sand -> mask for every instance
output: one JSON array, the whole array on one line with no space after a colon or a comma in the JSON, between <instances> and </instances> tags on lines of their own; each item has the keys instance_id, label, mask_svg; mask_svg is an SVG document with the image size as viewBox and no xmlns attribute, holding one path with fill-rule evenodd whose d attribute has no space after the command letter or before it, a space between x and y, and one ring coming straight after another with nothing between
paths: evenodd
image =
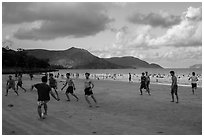
<instances>
[{"instance_id":1,"label":"sand","mask_svg":"<svg viewBox=\"0 0 204 137\"><path fill-rule=\"evenodd\" d=\"M187 87L179 87L179 93L180 103L178 104L170 102L171 101L170 90L170 86L160 85L150 85L152 97L145 93L143 96L139 95L139 83L133 83L114 81L94 80L95 87L93 91L95 96L99 103L100 107L98 108L95 107L89 108L84 98L83 85L83 80L78 79L74 81L76 86L76 94L80 99L77 103L74 97L70 96L72 102L67 102L64 92L59 91L59 93L61 100L58 102L52 98L48 105L48 117L44 120L39 120L37 113L37 94L36 90L30 92L30 86L35 83L39 83L40 79L35 77L31 82L28 77L23 77L23 85L27 90L26 94L21 88L19 91L20 96L18 96L11 90L6 98L5 91L7 75L2 75L2 82L2 134L19 135L19 134L28 135L202 135L202 88L198 88L195 95L192 95L191 88ZM58 87L62 88L62 82L58 82Z\"/></svg>"}]
</instances>

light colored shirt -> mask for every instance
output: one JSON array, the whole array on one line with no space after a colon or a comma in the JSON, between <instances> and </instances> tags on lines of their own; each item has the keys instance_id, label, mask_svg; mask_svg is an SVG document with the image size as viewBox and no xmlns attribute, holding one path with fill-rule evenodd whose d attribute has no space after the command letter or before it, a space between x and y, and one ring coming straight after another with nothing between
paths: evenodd
<instances>
[{"instance_id":1,"label":"light colored shirt","mask_svg":"<svg viewBox=\"0 0 204 137\"><path fill-rule=\"evenodd\" d=\"M192 76L188 79L191 79L191 83L197 83L198 79L197 76Z\"/></svg>"}]
</instances>

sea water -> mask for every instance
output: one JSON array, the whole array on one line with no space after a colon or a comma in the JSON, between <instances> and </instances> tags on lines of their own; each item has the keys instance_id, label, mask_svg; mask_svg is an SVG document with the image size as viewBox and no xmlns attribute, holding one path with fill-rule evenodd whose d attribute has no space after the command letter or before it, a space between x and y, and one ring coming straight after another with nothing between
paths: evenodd
<instances>
[{"instance_id":1,"label":"sea water","mask_svg":"<svg viewBox=\"0 0 204 137\"><path fill-rule=\"evenodd\" d=\"M192 83L188 80L192 73L193 72L195 72L199 80L198 83L198 87L202 87L202 69L190 68L182 68L184 69L178 68L159 69L147 68L139 68L137 69L62 69L57 72L54 72L54 75L57 75L59 72L60 76L59 79L65 79L66 73L71 73L72 78L77 78L84 79L85 77L84 73L85 74L87 72L91 74L90 77L91 79L102 80L108 80L119 81L128 82L129 80L129 73L131 74L132 82L140 82L141 73L147 71L149 74L151 83L156 84L161 84L170 85L171 83L171 77L169 72L172 70L175 71L175 75L177 76L178 84L181 86L190 86L191 84Z\"/></svg>"}]
</instances>

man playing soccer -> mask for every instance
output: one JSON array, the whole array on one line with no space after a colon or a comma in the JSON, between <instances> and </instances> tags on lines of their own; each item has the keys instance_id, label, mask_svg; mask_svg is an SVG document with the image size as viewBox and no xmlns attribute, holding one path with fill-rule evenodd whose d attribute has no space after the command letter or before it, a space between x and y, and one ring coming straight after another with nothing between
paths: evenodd
<instances>
[{"instance_id":1,"label":"man playing soccer","mask_svg":"<svg viewBox=\"0 0 204 137\"><path fill-rule=\"evenodd\" d=\"M195 72L192 72L192 76L188 79L191 80L192 89L193 95L196 90L197 88L197 83L198 79L196 75L195 77Z\"/></svg>"},{"instance_id":2,"label":"man playing soccer","mask_svg":"<svg viewBox=\"0 0 204 137\"><path fill-rule=\"evenodd\" d=\"M51 72L49 80L49 85L51 89L53 88L56 94L58 99L59 99L59 95L57 91L57 83L56 79L53 78L53 74ZM46 75L46 77L47 77L47 76Z\"/></svg>"},{"instance_id":3,"label":"man playing soccer","mask_svg":"<svg viewBox=\"0 0 204 137\"><path fill-rule=\"evenodd\" d=\"M67 97L67 101L70 101L69 94L68 96L69 93L77 99L77 102L79 100L77 96L74 94L74 90L76 89L73 81L70 77L70 73L67 73L66 76L67 77L66 82L64 85L61 90L65 89L64 88L64 86L65 88L68 83L68 87L65 93Z\"/></svg>"},{"instance_id":4,"label":"man playing soccer","mask_svg":"<svg viewBox=\"0 0 204 137\"><path fill-rule=\"evenodd\" d=\"M142 72L141 81L140 85L141 83L140 88L140 95L143 95L142 90L142 89L146 89L146 77L143 75L146 73Z\"/></svg>"},{"instance_id":5,"label":"man playing soccer","mask_svg":"<svg viewBox=\"0 0 204 137\"><path fill-rule=\"evenodd\" d=\"M4 96L8 96L8 91L11 87L17 95L18 96L19 95L16 89L15 88L15 80L13 80L11 75L9 75L9 79L7 80L6 91L6 95Z\"/></svg>"},{"instance_id":6,"label":"man playing soccer","mask_svg":"<svg viewBox=\"0 0 204 137\"><path fill-rule=\"evenodd\" d=\"M38 114L40 118L40 119L44 119L45 118L44 115L47 116L47 103L49 102L50 98L50 93L54 99L55 98L58 102L59 100L52 91L49 85L45 84L47 83L47 77L45 76L44 75L41 79L42 83L37 83L39 84L32 85L31 90L33 90L34 86L37 90L38 94L38 109L37 107ZM44 114L41 109L43 105L44 107Z\"/></svg>"},{"instance_id":7,"label":"man playing soccer","mask_svg":"<svg viewBox=\"0 0 204 137\"><path fill-rule=\"evenodd\" d=\"M90 75L90 73L85 73L85 77L86 77L84 84L85 90L84 88L85 95L85 99L89 105L89 107L93 107L92 106L88 98L90 95L91 97L94 101L96 105L96 107L100 107L97 105L97 102L93 94L92 90L94 86L93 82L91 81L89 77Z\"/></svg>"}]
</instances>

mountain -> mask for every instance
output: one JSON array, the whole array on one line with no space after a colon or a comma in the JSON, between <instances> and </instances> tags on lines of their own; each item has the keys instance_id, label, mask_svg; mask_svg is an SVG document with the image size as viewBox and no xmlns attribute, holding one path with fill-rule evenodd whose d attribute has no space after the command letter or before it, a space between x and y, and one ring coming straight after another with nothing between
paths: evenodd
<instances>
[{"instance_id":1,"label":"mountain","mask_svg":"<svg viewBox=\"0 0 204 137\"><path fill-rule=\"evenodd\" d=\"M190 68L202 68L202 64L196 64L189 67Z\"/></svg>"},{"instance_id":2,"label":"mountain","mask_svg":"<svg viewBox=\"0 0 204 137\"><path fill-rule=\"evenodd\" d=\"M71 48L66 50L56 51L47 50L39 49L26 50L27 54L35 57L41 59L49 59L49 63L53 65L60 65L67 68L84 69L114 69L133 68L137 68L141 67L150 68L162 68L162 67L156 64L150 64L137 58L131 57L127 57L117 58L117 57L106 59L95 56L88 51L84 49L81 49L73 47Z\"/></svg>"},{"instance_id":3,"label":"mountain","mask_svg":"<svg viewBox=\"0 0 204 137\"><path fill-rule=\"evenodd\" d=\"M131 56L127 56L123 57L118 57L106 58L106 60L110 62L118 65L123 66L134 68L162 68L160 65L156 64L150 64L147 62Z\"/></svg>"},{"instance_id":4,"label":"mountain","mask_svg":"<svg viewBox=\"0 0 204 137\"><path fill-rule=\"evenodd\" d=\"M66 50L58 51L53 51L40 49L26 50L27 54L30 55L31 55L37 58L44 59L49 59L49 63L55 65L61 65L67 68L86 69L109 69L125 68L124 66L116 65L118 64L113 64L107 61L106 60L93 55L89 52L86 50L72 47L72 48Z\"/></svg>"}]
</instances>

